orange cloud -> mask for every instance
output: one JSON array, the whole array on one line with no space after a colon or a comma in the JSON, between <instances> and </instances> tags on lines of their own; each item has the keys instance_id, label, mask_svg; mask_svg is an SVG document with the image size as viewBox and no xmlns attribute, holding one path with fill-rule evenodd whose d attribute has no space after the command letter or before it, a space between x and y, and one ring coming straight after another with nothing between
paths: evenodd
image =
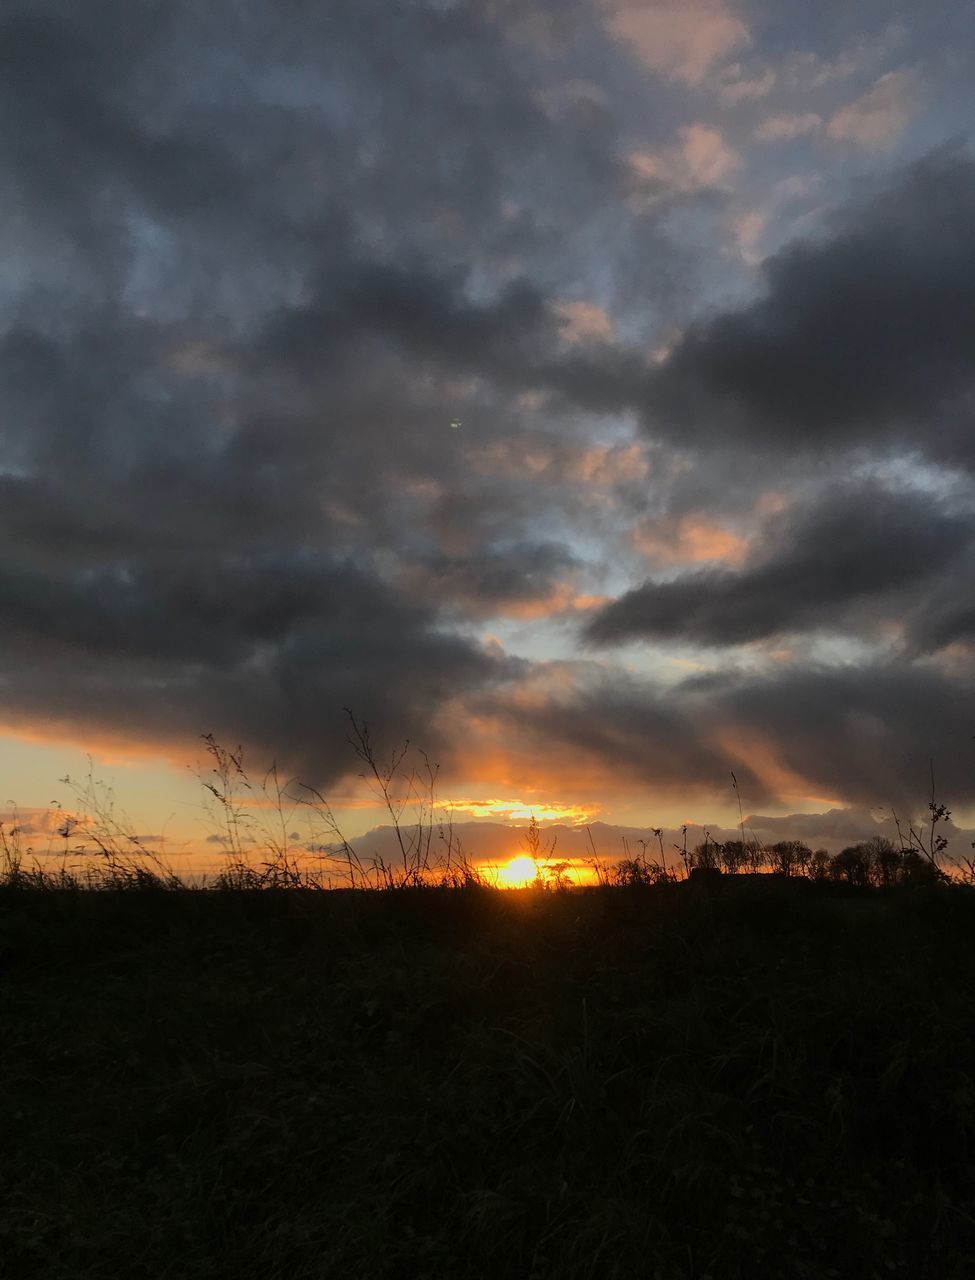
<instances>
[{"instance_id":1,"label":"orange cloud","mask_svg":"<svg viewBox=\"0 0 975 1280\"><path fill-rule=\"evenodd\" d=\"M749 31L724 0L603 0L609 29L618 40L630 46L637 57L649 68L669 78L680 79L690 84L700 84L717 61L734 49L749 43Z\"/></svg>"},{"instance_id":2,"label":"orange cloud","mask_svg":"<svg viewBox=\"0 0 975 1280\"><path fill-rule=\"evenodd\" d=\"M636 550L659 565L666 566L714 561L736 566L743 561L749 549L748 540L724 526L702 517L686 516L681 519L674 530L662 531L652 525L639 526L633 535L633 543Z\"/></svg>"},{"instance_id":3,"label":"orange cloud","mask_svg":"<svg viewBox=\"0 0 975 1280\"><path fill-rule=\"evenodd\" d=\"M560 320L560 331L563 338L570 343L582 343L590 341L609 341L613 335L613 324L609 315L604 309L593 303L585 300L564 300L556 303L555 310Z\"/></svg>"},{"instance_id":4,"label":"orange cloud","mask_svg":"<svg viewBox=\"0 0 975 1280\"><path fill-rule=\"evenodd\" d=\"M740 156L725 144L719 131L705 124L697 123L682 128L678 131L688 171L696 186L715 186L741 163Z\"/></svg>"},{"instance_id":5,"label":"orange cloud","mask_svg":"<svg viewBox=\"0 0 975 1280\"><path fill-rule=\"evenodd\" d=\"M53 843L58 835L63 841L65 830L73 838L77 826L83 821L84 815L78 811L54 807L19 807L14 804L0 810L0 822L8 839L25 847L30 846L32 837L42 836Z\"/></svg>"},{"instance_id":6,"label":"orange cloud","mask_svg":"<svg viewBox=\"0 0 975 1280\"><path fill-rule=\"evenodd\" d=\"M674 192L685 194L717 186L741 165L741 156L726 144L720 131L705 123L694 123L679 128L677 144L659 151L635 150L629 154L628 161L636 189L631 199L634 204L651 206L667 195Z\"/></svg>"},{"instance_id":7,"label":"orange cloud","mask_svg":"<svg viewBox=\"0 0 975 1280\"><path fill-rule=\"evenodd\" d=\"M512 438L492 442L471 451L471 462L480 475L524 480L526 473L554 484L569 484L579 489L572 500L586 502L590 497L605 503L605 492L620 484L642 480L650 471L646 445L640 441L586 445L571 441L544 440L526 433Z\"/></svg>"},{"instance_id":8,"label":"orange cloud","mask_svg":"<svg viewBox=\"0 0 975 1280\"><path fill-rule=\"evenodd\" d=\"M490 611L495 616L520 620L534 620L561 614L589 611L610 602L611 596L576 593L569 585L560 585L547 595L525 600L512 600L500 603Z\"/></svg>"},{"instance_id":9,"label":"orange cloud","mask_svg":"<svg viewBox=\"0 0 975 1280\"><path fill-rule=\"evenodd\" d=\"M869 150L886 150L893 146L903 133L913 115L915 94L915 79L909 71L896 71L882 75L868 92L835 114L828 125L827 134L832 140L851 143Z\"/></svg>"},{"instance_id":10,"label":"orange cloud","mask_svg":"<svg viewBox=\"0 0 975 1280\"><path fill-rule=\"evenodd\" d=\"M626 481L641 480L649 473L650 467L643 444L636 442L619 445L594 445L575 454L569 459L566 468L566 477L571 482L587 486L596 486L602 489L609 488Z\"/></svg>"}]
</instances>

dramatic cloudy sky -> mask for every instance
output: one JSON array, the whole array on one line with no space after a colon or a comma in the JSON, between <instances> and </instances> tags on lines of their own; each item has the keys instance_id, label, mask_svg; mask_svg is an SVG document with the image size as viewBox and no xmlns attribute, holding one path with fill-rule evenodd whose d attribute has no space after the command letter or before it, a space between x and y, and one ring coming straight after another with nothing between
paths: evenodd
<instances>
[{"instance_id":1,"label":"dramatic cloudy sky","mask_svg":"<svg viewBox=\"0 0 975 1280\"><path fill-rule=\"evenodd\" d=\"M975 154L970 143L975 18L958 1L619 0L6 0L0 11L0 592L1 765L19 800L46 805L57 760L81 751L133 766L145 796L170 787L206 732L340 794L351 769L342 707L353 707L384 747L410 737L441 761L443 793L644 821L730 815L733 769L747 807L775 814L921 797L933 757L944 796L960 808L975 799L975 247Z\"/></svg>"}]
</instances>

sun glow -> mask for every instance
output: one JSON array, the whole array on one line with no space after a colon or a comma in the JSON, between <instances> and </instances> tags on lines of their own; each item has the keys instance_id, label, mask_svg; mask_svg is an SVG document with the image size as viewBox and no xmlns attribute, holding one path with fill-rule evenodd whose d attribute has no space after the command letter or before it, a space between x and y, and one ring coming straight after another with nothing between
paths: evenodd
<instances>
[{"instance_id":1,"label":"sun glow","mask_svg":"<svg viewBox=\"0 0 975 1280\"><path fill-rule=\"evenodd\" d=\"M538 867L535 861L528 855L521 855L513 858L507 863L497 867L497 872L499 883L506 887L523 887L534 882L538 874Z\"/></svg>"}]
</instances>

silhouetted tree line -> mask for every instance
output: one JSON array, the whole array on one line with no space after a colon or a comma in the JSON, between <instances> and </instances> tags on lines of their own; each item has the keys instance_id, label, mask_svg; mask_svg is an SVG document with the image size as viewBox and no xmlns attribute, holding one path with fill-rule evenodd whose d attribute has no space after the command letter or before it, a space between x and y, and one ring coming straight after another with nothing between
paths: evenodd
<instances>
[{"instance_id":1,"label":"silhouetted tree line","mask_svg":"<svg viewBox=\"0 0 975 1280\"><path fill-rule=\"evenodd\" d=\"M612 879L617 884L654 884L683 879L758 874L844 883L859 887L923 886L948 882L949 878L940 868L934 858L910 846L898 847L886 837L876 837L847 847L832 856L824 849L813 850L800 840L787 840L765 845L755 841L730 840L721 844L706 833L704 842L692 848L675 846L678 860L668 865L666 859L647 858L645 846L642 856L624 858L614 868Z\"/></svg>"}]
</instances>

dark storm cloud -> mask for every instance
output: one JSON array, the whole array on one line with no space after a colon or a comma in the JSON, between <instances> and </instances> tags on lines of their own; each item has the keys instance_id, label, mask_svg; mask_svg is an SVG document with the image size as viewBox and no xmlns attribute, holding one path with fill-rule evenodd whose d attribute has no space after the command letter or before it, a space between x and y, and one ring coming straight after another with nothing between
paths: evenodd
<instances>
[{"instance_id":1,"label":"dark storm cloud","mask_svg":"<svg viewBox=\"0 0 975 1280\"><path fill-rule=\"evenodd\" d=\"M926 157L874 199L838 215L832 234L818 242L793 244L764 264L766 294L744 310L728 312L692 325L650 387L652 430L679 434L692 443L770 447L788 450L840 449L866 442L905 442L940 455L957 453L972 460L971 398L975 390L975 262L970 232L975 216L975 163L965 149L951 147Z\"/></svg>"},{"instance_id":2,"label":"dark storm cloud","mask_svg":"<svg viewBox=\"0 0 975 1280\"><path fill-rule=\"evenodd\" d=\"M900 663L853 664L832 669L789 670L774 678L731 680L724 689L714 688L716 715L738 730L752 730L773 746L777 760L823 794L834 795L854 803L892 803L907 797L917 804L925 802L930 790L930 768L933 761L940 795L953 803L970 802L975 794L972 748L972 725L975 721L975 694L971 680L962 682L935 669Z\"/></svg>"},{"instance_id":3,"label":"dark storm cloud","mask_svg":"<svg viewBox=\"0 0 975 1280\"><path fill-rule=\"evenodd\" d=\"M476 617L487 617L545 602L578 566L576 558L565 548L554 544L515 544L484 547L474 556L436 555L404 566L403 581L412 598L442 601Z\"/></svg>"},{"instance_id":4,"label":"dark storm cloud","mask_svg":"<svg viewBox=\"0 0 975 1280\"><path fill-rule=\"evenodd\" d=\"M376 744L386 750L402 736L418 737L433 750L442 742L428 710L464 692L483 687L504 674L503 665L473 644L435 628L427 610L384 587L372 576L350 565L292 561L222 564L155 572L145 567L56 579L9 570L0 574L0 595L19 604L4 617L0 645L14 676L3 678L4 710L17 721L45 712L62 723L75 717L100 733L137 734L148 726L165 740L186 743L206 726L224 740L243 740L314 783L329 780L348 766L338 713L345 704L376 726Z\"/></svg>"},{"instance_id":5,"label":"dark storm cloud","mask_svg":"<svg viewBox=\"0 0 975 1280\"><path fill-rule=\"evenodd\" d=\"M500 717L514 749L536 760L540 775L569 778L581 766L594 768L627 783L660 789L677 788L692 778L697 789L721 795L729 776L729 757L722 743L700 722L701 707L693 692L677 696L673 691L656 689L629 673L576 662L525 672L525 683L499 689L484 709ZM754 782L746 766L745 775Z\"/></svg>"},{"instance_id":6,"label":"dark storm cloud","mask_svg":"<svg viewBox=\"0 0 975 1280\"><path fill-rule=\"evenodd\" d=\"M95 1L83 11L67 3L11 4L0 19L0 166L7 185L11 272L0 301L0 428L3 432L0 681L6 718L186 744L204 730L254 746L320 781L347 767L341 707L370 719L383 743L410 736L435 749L440 709L512 673L448 624L550 593L574 563L543 528L548 496L532 492L528 476L477 476L449 422L474 402L473 437L481 445L525 430L512 403L522 391L578 377L559 337L554 280L565 236L604 202L614 170L612 120L598 107L549 116L538 98L531 44L511 43L501 12L408 3L220 4L201 9Z\"/></svg>"},{"instance_id":7,"label":"dark storm cloud","mask_svg":"<svg viewBox=\"0 0 975 1280\"><path fill-rule=\"evenodd\" d=\"M236 168L218 148L179 132L155 135L138 123L122 98L135 60L144 55L147 38L165 26L160 11L143 6L133 22L114 24L110 40L96 30L98 5L94 5L95 26L72 17L62 8L63 22L43 12L44 4L9 14L0 24L0 97L9 111L5 150L37 196L63 198L73 187L86 188L91 197L101 197L100 184L109 175L122 179L162 211L179 211L233 196Z\"/></svg>"},{"instance_id":8,"label":"dark storm cloud","mask_svg":"<svg viewBox=\"0 0 975 1280\"><path fill-rule=\"evenodd\" d=\"M280 561L268 556L258 561L224 559L213 565L132 564L56 577L49 573L28 574L8 567L0 569L0 595L18 601L18 610L4 619L3 629L7 634L88 651L193 662L203 661L236 662L249 656L254 646L281 640L311 624L327 621L333 631L368 626L374 620L408 633L424 625L422 614L352 566L305 561L296 556Z\"/></svg>"},{"instance_id":9,"label":"dark storm cloud","mask_svg":"<svg viewBox=\"0 0 975 1280\"><path fill-rule=\"evenodd\" d=\"M969 552L954 565L953 570L932 585L932 589L909 619L906 638L909 651L916 655L929 655L959 642L964 645L971 645L975 640L975 601L972 596L975 582L975 557Z\"/></svg>"},{"instance_id":10,"label":"dark storm cloud","mask_svg":"<svg viewBox=\"0 0 975 1280\"><path fill-rule=\"evenodd\" d=\"M640 637L681 638L708 645L731 645L796 631L842 630L854 608L872 608L874 619L885 617L892 601L903 612L903 596L947 574L972 541L975 525L971 517L950 516L919 495L870 488L830 490L810 509L771 521L761 533L757 551L741 571L705 570L685 574L667 582L647 582L610 603L588 626L589 639L602 644Z\"/></svg>"},{"instance_id":11,"label":"dark storm cloud","mask_svg":"<svg viewBox=\"0 0 975 1280\"><path fill-rule=\"evenodd\" d=\"M386 340L408 356L438 364L458 374L473 372L522 384L530 377L532 347L537 347L545 327L551 329L542 295L525 279L507 286L496 300L479 304L465 296L464 273L455 271L451 278L436 274L436 269L368 261L343 264L329 274L309 304L291 310L272 326L264 341L270 360L317 376L328 369L331 361L367 338Z\"/></svg>"},{"instance_id":12,"label":"dark storm cloud","mask_svg":"<svg viewBox=\"0 0 975 1280\"><path fill-rule=\"evenodd\" d=\"M638 783L650 798L689 786L727 804L732 801L731 774L734 770L745 806L752 809L780 799L783 787L795 794L859 803L922 807L929 797L932 763L940 797L958 805L975 800L975 775L971 727L975 720L975 686L934 669L899 660L892 663L853 663L836 667L791 667L771 675L750 671L707 675L662 690L623 672L594 672L581 663L570 685L544 700L510 699L502 688L492 702L517 742L546 752L540 768L568 774L582 762L612 770L619 782Z\"/></svg>"},{"instance_id":13,"label":"dark storm cloud","mask_svg":"<svg viewBox=\"0 0 975 1280\"><path fill-rule=\"evenodd\" d=\"M568 407L600 413L617 413L642 396L647 378L645 357L636 352L607 345L593 352L561 350L551 301L526 277L506 283L494 298L474 300L468 295L469 270L460 266L446 273L431 263L403 263L370 261L344 261L325 271L310 299L276 316L250 358L268 367L295 371L310 380L333 376L337 365L364 346L381 343L417 368L488 379L495 391L516 393L544 387Z\"/></svg>"}]
</instances>

